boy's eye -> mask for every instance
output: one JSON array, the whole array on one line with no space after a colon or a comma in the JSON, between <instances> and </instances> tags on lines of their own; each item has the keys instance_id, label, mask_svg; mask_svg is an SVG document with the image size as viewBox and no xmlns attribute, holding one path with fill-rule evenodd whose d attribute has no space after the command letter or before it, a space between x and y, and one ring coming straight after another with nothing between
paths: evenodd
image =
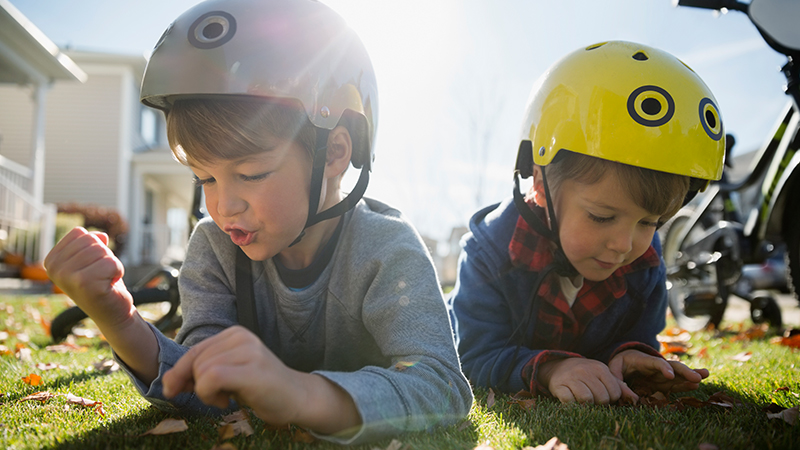
<instances>
[{"instance_id":1,"label":"boy's eye","mask_svg":"<svg viewBox=\"0 0 800 450\"><path fill-rule=\"evenodd\" d=\"M214 182L215 180L213 177L202 179L196 176L193 179L195 185L198 186L202 186L206 184Z\"/></svg>"},{"instance_id":2,"label":"boy's eye","mask_svg":"<svg viewBox=\"0 0 800 450\"><path fill-rule=\"evenodd\" d=\"M588 213L589 219L597 223L606 223L611 221L615 218L612 216L608 217L593 215L595 214Z\"/></svg>"},{"instance_id":3,"label":"boy's eye","mask_svg":"<svg viewBox=\"0 0 800 450\"><path fill-rule=\"evenodd\" d=\"M269 171L264 173L250 176L244 175L241 176L242 180L247 181L259 181L264 179L269 175Z\"/></svg>"},{"instance_id":4,"label":"boy's eye","mask_svg":"<svg viewBox=\"0 0 800 450\"><path fill-rule=\"evenodd\" d=\"M639 222L641 223L641 224L648 227L658 228L661 224L660 220L656 221L653 221L643 220Z\"/></svg>"}]
</instances>

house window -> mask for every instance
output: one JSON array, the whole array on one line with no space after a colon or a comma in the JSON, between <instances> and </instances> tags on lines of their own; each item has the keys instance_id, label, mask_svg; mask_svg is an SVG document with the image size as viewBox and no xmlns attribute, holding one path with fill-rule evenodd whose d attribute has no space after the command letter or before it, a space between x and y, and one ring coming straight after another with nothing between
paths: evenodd
<instances>
[{"instance_id":1,"label":"house window","mask_svg":"<svg viewBox=\"0 0 800 450\"><path fill-rule=\"evenodd\" d=\"M140 133L145 144L151 147L158 144L158 120L156 111L148 107L143 107L141 110L140 125Z\"/></svg>"}]
</instances>

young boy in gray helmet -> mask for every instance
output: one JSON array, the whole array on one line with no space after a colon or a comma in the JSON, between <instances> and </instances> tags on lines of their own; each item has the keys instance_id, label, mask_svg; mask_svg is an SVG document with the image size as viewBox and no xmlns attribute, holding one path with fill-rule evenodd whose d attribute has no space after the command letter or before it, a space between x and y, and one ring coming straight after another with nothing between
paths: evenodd
<instances>
[{"instance_id":1,"label":"young boy in gray helmet","mask_svg":"<svg viewBox=\"0 0 800 450\"><path fill-rule=\"evenodd\" d=\"M342 443L355 443L457 421L468 413L472 400L470 388L461 371L436 274L420 237L399 212L377 201L362 198L373 158L378 93L370 60L360 40L338 15L323 4L309 0L213 0L192 7L169 27L156 45L143 78L141 101L166 113L169 143L176 159L190 168L204 191L209 218L201 220L193 232L179 278L183 324L174 342L140 318L121 279L124 267L108 248L106 235L75 228L55 246L44 262L50 276L97 324L142 395L157 406L186 413L219 413L244 404L268 424L298 424L324 439ZM352 192L345 197L340 190L341 178L350 164L362 172Z\"/></svg>"}]
</instances>

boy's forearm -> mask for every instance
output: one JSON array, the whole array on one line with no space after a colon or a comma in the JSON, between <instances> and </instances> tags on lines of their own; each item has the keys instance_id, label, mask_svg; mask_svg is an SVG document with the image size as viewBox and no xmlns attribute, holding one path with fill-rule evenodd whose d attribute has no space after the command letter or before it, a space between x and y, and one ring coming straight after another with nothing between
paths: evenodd
<instances>
[{"instance_id":1,"label":"boy's forearm","mask_svg":"<svg viewBox=\"0 0 800 450\"><path fill-rule=\"evenodd\" d=\"M158 359L159 348L157 339L150 327L135 311L130 319L121 325L112 327L97 323L98 327L116 354L131 370L138 379L148 385L158 377L159 366Z\"/></svg>"}]
</instances>

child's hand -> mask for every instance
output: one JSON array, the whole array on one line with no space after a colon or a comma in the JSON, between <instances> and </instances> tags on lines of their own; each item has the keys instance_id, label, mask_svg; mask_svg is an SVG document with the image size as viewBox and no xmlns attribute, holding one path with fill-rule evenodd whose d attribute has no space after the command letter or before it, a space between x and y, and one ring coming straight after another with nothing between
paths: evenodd
<instances>
[{"instance_id":1,"label":"child's hand","mask_svg":"<svg viewBox=\"0 0 800 450\"><path fill-rule=\"evenodd\" d=\"M101 327L112 328L120 326L130 320L135 314L132 297L122 281L124 269L122 264L108 247L108 236L101 232L90 232L80 227L76 227L57 243L44 260L44 265L51 280L60 288L90 317Z\"/></svg>"},{"instance_id":2,"label":"child's hand","mask_svg":"<svg viewBox=\"0 0 800 450\"><path fill-rule=\"evenodd\" d=\"M547 387L552 395L565 403L573 402L584 403L605 404L614 403L621 398L627 400L634 401L638 400L638 396L620 379L614 376L606 365L599 361L581 358L567 358L542 364L539 368L538 380Z\"/></svg>"},{"instance_id":3,"label":"child's hand","mask_svg":"<svg viewBox=\"0 0 800 450\"><path fill-rule=\"evenodd\" d=\"M322 433L333 433L357 426L360 422L360 417L350 396L342 389L320 376L296 371L288 367L251 332L240 326L233 326L193 346L163 377L163 394L169 398L181 392L195 392L203 403L226 409L231 398L253 409L255 414L265 422L275 425L291 423L307 427Z\"/></svg>"},{"instance_id":4,"label":"child's hand","mask_svg":"<svg viewBox=\"0 0 800 450\"><path fill-rule=\"evenodd\" d=\"M701 381L709 376L708 369L698 369L694 370L677 361L667 361L662 358L652 356L636 350L625 350L614 357L609 363L609 368L616 378L621 380L636 377L637 385L644 386L653 390L667 393L688 391L697 389Z\"/></svg>"}]
</instances>

